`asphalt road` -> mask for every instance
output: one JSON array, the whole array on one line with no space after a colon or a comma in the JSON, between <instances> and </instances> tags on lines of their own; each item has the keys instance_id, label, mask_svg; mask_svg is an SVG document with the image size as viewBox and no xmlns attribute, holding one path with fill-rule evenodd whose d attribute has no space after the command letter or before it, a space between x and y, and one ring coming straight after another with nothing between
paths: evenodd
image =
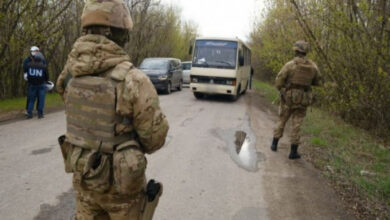
<instances>
[{"instance_id":1,"label":"asphalt road","mask_svg":"<svg viewBox=\"0 0 390 220\"><path fill-rule=\"evenodd\" d=\"M262 102L256 94L249 92L234 103L219 97L212 97L202 100L196 100L187 88L182 91L160 96L161 105L169 120L170 128L165 147L153 155L148 156L148 165L147 176L161 181L164 185L164 192L155 215L156 220L213 220L304 219L353 219L343 207L339 199L316 170L303 160L291 161L287 159L288 151L287 137L281 141L279 153L270 152L269 146L276 117ZM24 120L0 125L0 220L44 219L63 220L72 219L75 204L71 183L71 175L65 174L60 151L56 140L65 130L65 122L64 111L49 114L43 119Z\"/></svg>"}]
</instances>

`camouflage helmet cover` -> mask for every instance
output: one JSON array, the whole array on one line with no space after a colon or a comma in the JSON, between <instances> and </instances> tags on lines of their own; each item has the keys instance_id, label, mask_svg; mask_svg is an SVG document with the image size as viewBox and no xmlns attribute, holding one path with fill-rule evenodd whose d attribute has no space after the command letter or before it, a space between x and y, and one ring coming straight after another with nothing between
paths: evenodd
<instances>
[{"instance_id":1,"label":"camouflage helmet cover","mask_svg":"<svg viewBox=\"0 0 390 220\"><path fill-rule=\"evenodd\" d=\"M83 28L90 26L108 26L123 29L132 30L133 24L129 10L123 0L87 0L85 5L81 19L81 24Z\"/></svg>"},{"instance_id":2,"label":"camouflage helmet cover","mask_svg":"<svg viewBox=\"0 0 390 220\"><path fill-rule=\"evenodd\" d=\"M293 50L296 51L303 53L308 53L309 51L309 44L306 42L302 40L298 41L296 41L293 46Z\"/></svg>"}]
</instances>

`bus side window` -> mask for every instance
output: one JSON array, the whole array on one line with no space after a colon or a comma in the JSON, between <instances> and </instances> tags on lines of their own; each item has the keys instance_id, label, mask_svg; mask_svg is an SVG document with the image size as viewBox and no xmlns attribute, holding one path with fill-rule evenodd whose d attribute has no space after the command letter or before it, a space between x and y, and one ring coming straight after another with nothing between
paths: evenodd
<instances>
[{"instance_id":1,"label":"bus side window","mask_svg":"<svg viewBox=\"0 0 390 220\"><path fill-rule=\"evenodd\" d=\"M244 51L244 62L245 60L244 65L245 67L247 64L247 50L245 46L243 47Z\"/></svg>"},{"instance_id":2,"label":"bus side window","mask_svg":"<svg viewBox=\"0 0 390 220\"><path fill-rule=\"evenodd\" d=\"M244 48L244 55L245 59L244 57L245 61L245 65L244 63L245 66L250 65L250 60L249 49L245 47Z\"/></svg>"},{"instance_id":3,"label":"bus side window","mask_svg":"<svg viewBox=\"0 0 390 220\"><path fill-rule=\"evenodd\" d=\"M248 64L250 67L251 63L251 53L250 49L247 49L248 53Z\"/></svg>"},{"instance_id":4,"label":"bus side window","mask_svg":"<svg viewBox=\"0 0 390 220\"><path fill-rule=\"evenodd\" d=\"M245 65L245 58L242 50L240 48L239 53L239 66L241 66Z\"/></svg>"}]
</instances>

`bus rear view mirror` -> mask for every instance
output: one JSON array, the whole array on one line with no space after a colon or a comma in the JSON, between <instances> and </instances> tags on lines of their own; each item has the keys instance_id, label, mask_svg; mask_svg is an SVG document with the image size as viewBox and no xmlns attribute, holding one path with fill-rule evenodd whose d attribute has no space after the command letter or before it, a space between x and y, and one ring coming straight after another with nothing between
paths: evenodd
<instances>
[{"instance_id":1,"label":"bus rear view mirror","mask_svg":"<svg viewBox=\"0 0 390 220\"><path fill-rule=\"evenodd\" d=\"M240 66L244 66L244 58L245 57L241 56L239 58L239 64Z\"/></svg>"}]
</instances>

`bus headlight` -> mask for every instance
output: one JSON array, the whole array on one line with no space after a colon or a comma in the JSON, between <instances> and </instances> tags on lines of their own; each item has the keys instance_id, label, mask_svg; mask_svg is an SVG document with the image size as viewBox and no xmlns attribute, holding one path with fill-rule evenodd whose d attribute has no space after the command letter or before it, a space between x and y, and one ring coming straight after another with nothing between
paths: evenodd
<instances>
[{"instance_id":1,"label":"bus headlight","mask_svg":"<svg viewBox=\"0 0 390 220\"><path fill-rule=\"evenodd\" d=\"M198 83L198 79L194 77L191 77L191 82L194 83Z\"/></svg>"},{"instance_id":2,"label":"bus headlight","mask_svg":"<svg viewBox=\"0 0 390 220\"><path fill-rule=\"evenodd\" d=\"M236 80L226 80L226 85L230 85L235 86L236 84Z\"/></svg>"}]
</instances>

